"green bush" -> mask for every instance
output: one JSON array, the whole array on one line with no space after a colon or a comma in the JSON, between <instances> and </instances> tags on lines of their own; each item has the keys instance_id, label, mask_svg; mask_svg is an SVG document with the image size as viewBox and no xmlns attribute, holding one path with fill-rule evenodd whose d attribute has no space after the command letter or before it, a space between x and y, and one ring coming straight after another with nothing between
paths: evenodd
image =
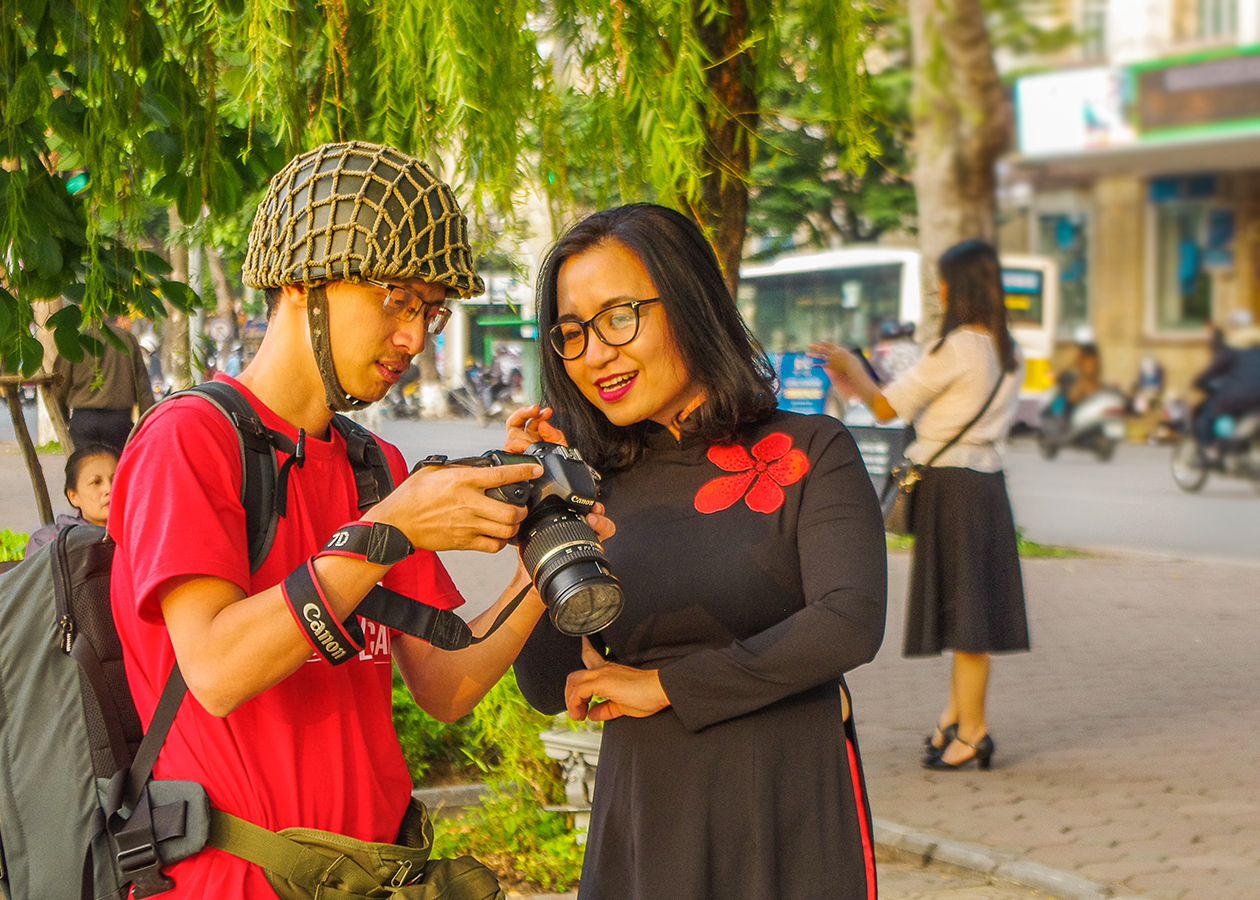
<instances>
[{"instance_id":1,"label":"green bush","mask_svg":"<svg viewBox=\"0 0 1260 900\"><path fill-rule=\"evenodd\" d=\"M16 533L4 528L0 533L0 562L19 560L23 558L26 545L29 539L29 535L22 533Z\"/></svg>"},{"instance_id":2,"label":"green bush","mask_svg":"<svg viewBox=\"0 0 1260 900\"><path fill-rule=\"evenodd\" d=\"M418 782L440 762L451 764L463 758L482 770L492 793L483 805L457 818L442 818L436 823L435 856L471 854L496 870L506 888L526 883L542 891L564 891L573 888L580 874L582 852L566 815L547 811L543 807L564 803L563 782L558 764L546 756L538 734L554 726L553 718L534 711L520 693L513 672L509 671L469 715L449 725L435 721L417 708L399 677L395 674L394 719L406 757Z\"/></svg>"},{"instance_id":3,"label":"green bush","mask_svg":"<svg viewBox=\"0 0 1260 900\"><path fill-rule=\"evenodd\" d=\"M474 713L448 724L436 720L417 707L396 668L393 677L393 721L414 783L424 785L431 775L446 775L471 768L485 771L499 759L496 746L482 744L473 723Z\"/></svg>"}]
</instances>

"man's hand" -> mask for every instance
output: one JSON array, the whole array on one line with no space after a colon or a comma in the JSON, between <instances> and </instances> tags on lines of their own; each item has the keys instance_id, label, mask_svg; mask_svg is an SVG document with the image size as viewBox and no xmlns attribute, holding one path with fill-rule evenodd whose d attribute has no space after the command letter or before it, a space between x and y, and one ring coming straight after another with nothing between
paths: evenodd
<instances>
[{"instance_id":1,"label":"man's hand","mask_svg":"<svg viewBox=\"0 0 1260 900\"><path fill-rule=\"evenodd\" d=\"M384 521L401 529L415 547L433 550L476 550L495 554L515 535L526 509L485 496L488 489L539 477L543 470L539 464L526 463L491 467L428 466L418 470L364 516L364 521Z\"/></svg>"},{"instance_id":2,"label":"man's hand","mask_svg":"<svg viewBox=\"0 0 1260 900\"><path fill-rule=\"evenodd\" d=\"M610 663L601 657L584 636L582 640L582 659L587 669L570 673L566 685L566 702L569 718L576 720L604 721L622 716L641 717L650 716L671 704L662 687L656 670L646 670ZM594 698L603 698L592 704Z\"/></svg>"}]
</instances>

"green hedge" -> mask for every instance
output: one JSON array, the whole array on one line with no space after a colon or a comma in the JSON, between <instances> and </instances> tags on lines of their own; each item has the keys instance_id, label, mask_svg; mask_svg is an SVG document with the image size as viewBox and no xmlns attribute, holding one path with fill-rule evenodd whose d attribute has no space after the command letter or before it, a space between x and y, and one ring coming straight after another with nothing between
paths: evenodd
<instances>
[{"instance_id":1,"label":"green hedge","mask_svg":"<svg viewBox=\"0 0 1260 900\"><path fill-rule=\"evenodd\" d=\"M545 811L544 806L564 804L563 782L558 764L546 756L538 734L555 726L555 720L532 709L520 693L513 672L509 671L469 715L449 725L437 721L418 710L396 672L394 686L394 719L404 753L417 784L424 785L426 775L442 764L468 764L491 788L491 796L481 807L469 810L457 818L440 818L436 824L435 856L471 854L497 870L505 889L525 885L534 890L563 893L577 885L583 851L576 843L568 815Z\"/></svg>"},{"instance_id":2,"label":"green hedge","mask_svg":"<svg viewBox=\"0 0 1260 900\"><path fill-rule=\"evenodd\" d=\"M0 533L0 562L19 560L23 558L25 547L29 539L29 535L22 533L16 533L4 528Z\"/></svg>"}]
</instances>

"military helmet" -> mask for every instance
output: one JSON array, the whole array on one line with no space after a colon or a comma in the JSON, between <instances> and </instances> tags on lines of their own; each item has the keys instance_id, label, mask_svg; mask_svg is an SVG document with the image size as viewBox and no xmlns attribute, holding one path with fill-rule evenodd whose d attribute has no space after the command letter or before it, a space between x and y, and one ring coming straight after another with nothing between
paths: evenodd
<instances>
[{"instance_id":1,"label":"military helmet","mask_svg":"<svg viewBox=\"0 0 1260 900\"><path fill-rule=\"evenodd\" d=\"M287 284L318 284L329 280L416 279L445 286L448 297L467 298L484 292L484 285L473 269L465 219L451 191L425 164L390 147L358 141L326 144L297 156L273 178L257 210L249 238L243 281L258 289L277 288Z\"/></svg>"}]
</instances>

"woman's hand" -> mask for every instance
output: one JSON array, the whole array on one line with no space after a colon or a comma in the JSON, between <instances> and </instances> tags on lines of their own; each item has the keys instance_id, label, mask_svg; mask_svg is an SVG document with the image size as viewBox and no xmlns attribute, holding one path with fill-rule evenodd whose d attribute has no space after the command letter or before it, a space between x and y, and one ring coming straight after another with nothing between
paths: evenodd
<instances>
[{"instance_id":1,"label":"woman's hand","mask_svg":"<svg viewBox=\"0 0 1260 900\"><path fill-rule=\"evenodd\" d=\"M575 720L605 721L622 716L643 717L652 715L671 704L662 687L656 670L646 670L610 663L601 656L584 636L582 640L582 659L587 669L570 673L566 686L566 703L569 717ZM594 698L602 698L592 704Z\"/></svg>"},{"instance_id":2,"label":"woman's hand","mask_svg":"<svg viewBox=\"0 0 1260 900\"><path fill-rule=\"evenodd\" d=\"M586 517L586 521L596 533L597 537L601 543L614 535L616 530L614 522L606 516L603 504L596 502L591 511Z\"/></svg>"},{"instance_id":3,"label":"woman's hand","mask_svg":"<svg viewBox=\"0 0 1260 900\"><path fill-rule=\"evenodd\" d=\"M831 378L836 389L846 401L851 401L859 396L850 373L855 372L855 367L862 369L862 364L851 351L829 341L816 341L808 346L809 355L820 360Z\"/></svg>"},{"instance_id":4,"label":"woman's hand","mask_svg":"<svg viewBox=\"0 0 1260 900\"><path fill-rule=\"evenodd\" d=\"M564 433L551 424L549 420L554 412L551 408L535 404L518 409L509 416L506 425L507 434L503 449L508 452L523 453L530 444L541 441L568 446Z\"/></svg>"}]
</instances>

